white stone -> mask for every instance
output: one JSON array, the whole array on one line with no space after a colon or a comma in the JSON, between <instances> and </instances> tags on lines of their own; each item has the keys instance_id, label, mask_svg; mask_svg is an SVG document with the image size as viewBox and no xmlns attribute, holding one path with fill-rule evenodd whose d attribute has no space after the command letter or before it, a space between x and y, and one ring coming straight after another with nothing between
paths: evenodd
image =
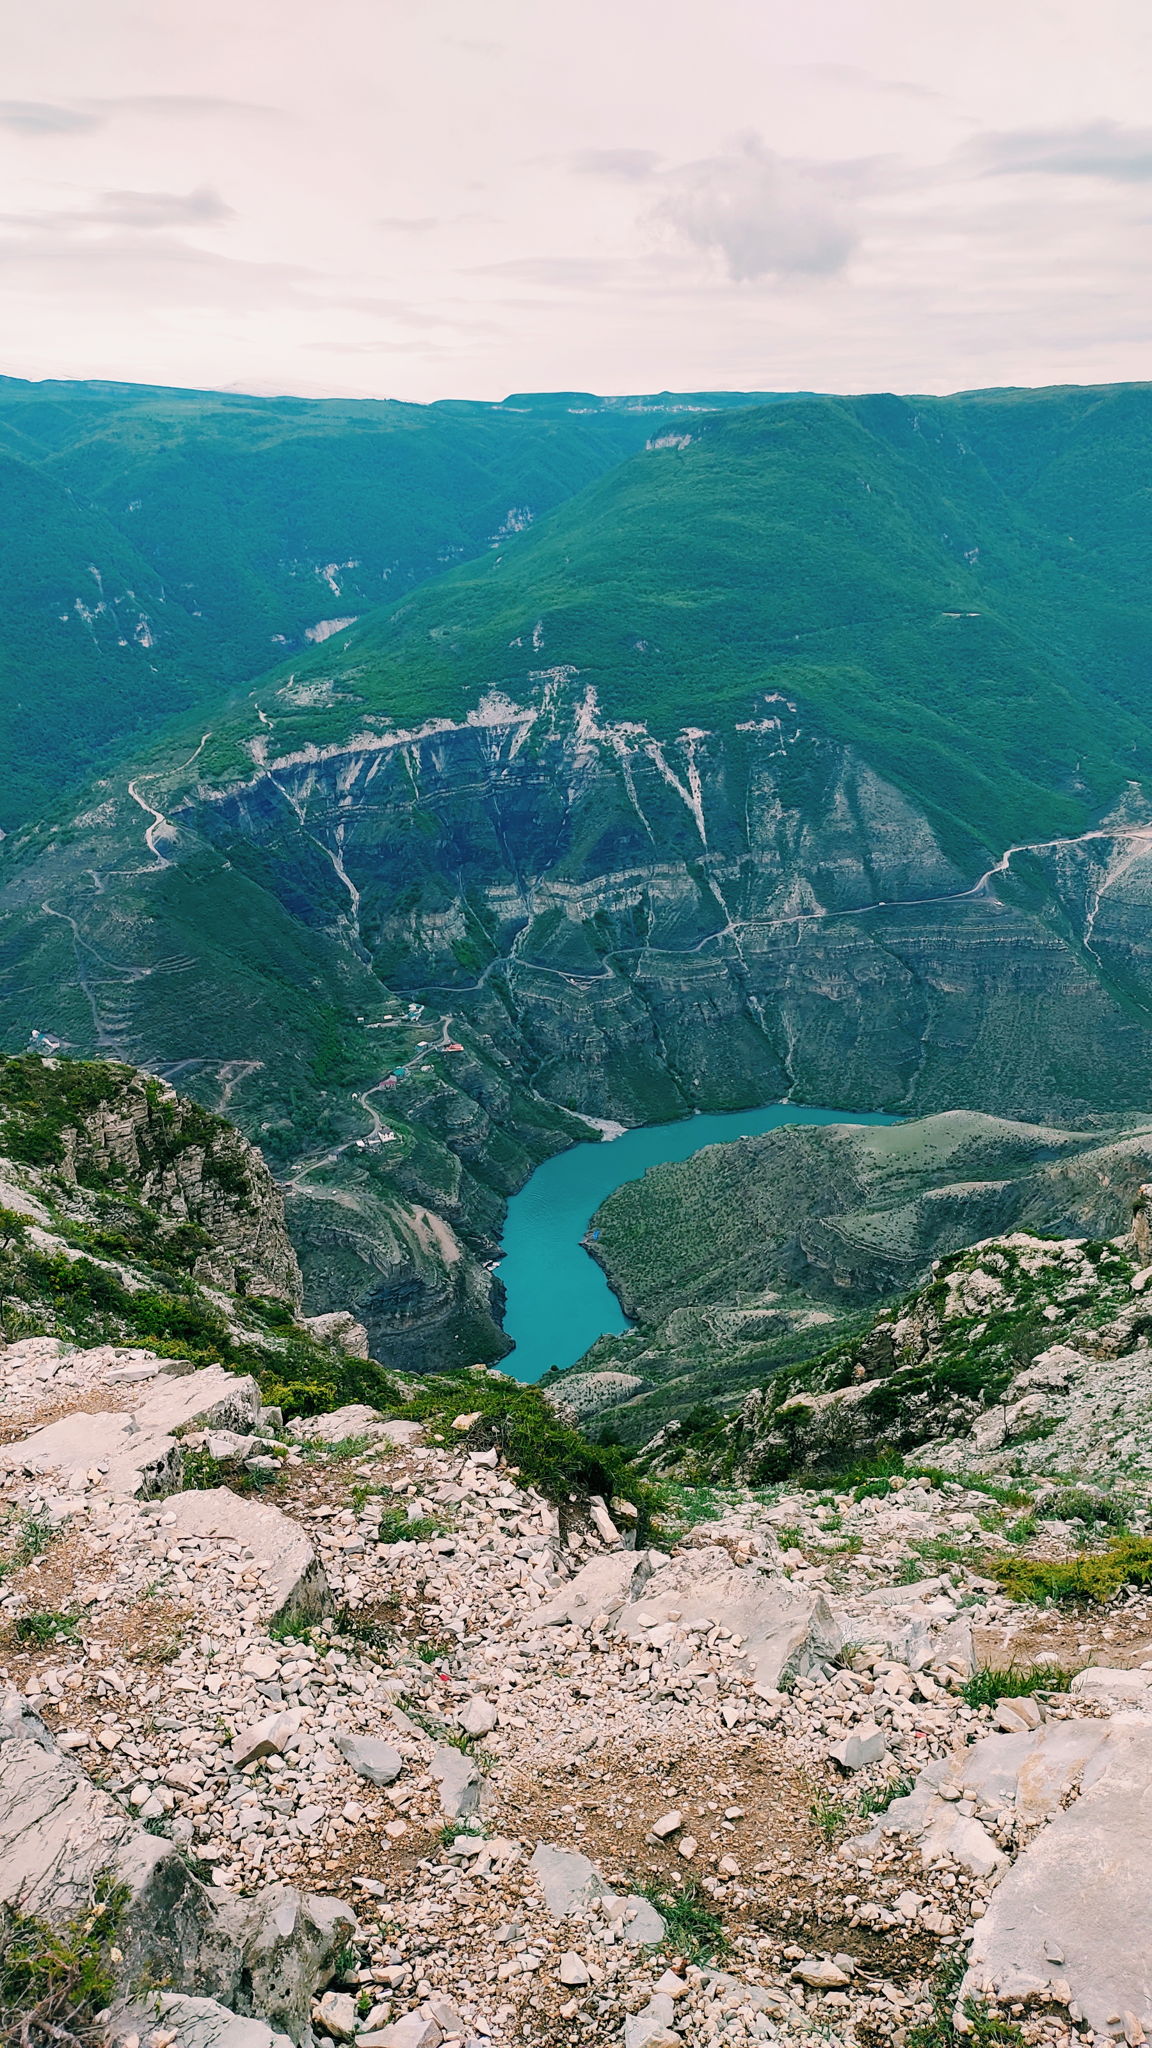
<instances>
[{"instance_id":1,"label":"white stone","mask_svg":"<svg viewBox=\"0 0 1152 2048\"><path fill-rule=\"evenodd\" d=\"M613 1615L635 1598L652 1573L652 1553L620 1550L591 1559L533 1618L536 1627L586 1622L599 1615Z\"/></svg>"},{"instance_id":2,"label":"white stone","mask_svg":"<svg viewBox=\"0 0 1152 2048\"><path fill-rule=\"evenodd\" d=\"M399 1776L403 1768L403 1757L393 1746L377 1738L345 1733L335 1736L336 1745L344 1759L359 1776L378 1786L390 1785Z\"/></svg>"},{"instance_id":3,"label":"white stone","mask_svg":"<svg viewBox=\"0 0 1152 2048\"><path fill-rule=\"evenodd\" d=\"M288 1709L274 1714L249 1727L238 1732L230 1746L229 1755L234 1768L241 1769L249 1763L271 1754L283 1754L302 1723L299 1709Z\"/></svg>"},{"instance_id":4,"label":"white stone","mask_svg":"<svg viewBox=\"0 0 1152 2048\"><path fill-rule=\"evenodd\" d=\"M193 1997L167 1991L140 1994L112 2008L106 2034L113 2046L149 2040L155 2035L170 2039L173 2048L293 2048L288 2036L273 2030L260 2019L240 2016L211 1998Z\"/></svg>"},{"instance_id":5,"label":"white stone","mask_svg":"<svg viewBox=\"0 0 1152 2048\"><path fill-rule=\"evenodd\" d=\"M475 1812L478 1806L482 1784L480 1773L469 1757L455 1747L443 1746L435 1752L429 1765L430 1774L437 1781L442 1812L447 1819L458 1819Z\"/></svg>"},{"instance_id":6,"label":"white stone","mask_svg":"<svg viewBox=\"0 0 1152 2048\"><path fill-rule=\"evenodd\" d=\"M178 1493L163 1503L163 1514L176 1533L214 1539L235 1539L252 1552L254 1565L263 1572L266 1590L251 1597L268 1619L299 1620L304 1623L318 1619L331 1606L331 1594L312 1543L300 1524L270 1504L242 1497L224 1487Z\"/></svg>"},{"instance_id":7,"label":"white stone","mask_svg":"<svg viewBox=\"0 0 1152 2048\"><path fill-rule=\"evenodd\" d=\"M663 1557L644 1585L642 1601L625 1606L616 1619L615 1633L626 1636L674 1616L686 1627L718 1624L741 1639L740 1655L757 1684L777 1688L782 1677L838 1653L843 1635L822 1593L802 1589L754 1564L734 1566L727 1550L717 1545L669 1558ZM613 1554L612 1563L629 1555Z\"/></svg>"},{"instance_id":8,"label":"white stone","mask_svg":"<svg viewBox=\"0 0 1152 2048\"><path fill-rule=\"evenodd\" d=\"M829 1757L846 1770L854 1772L883 1757L888 1747L886 1736L873 1720L860 1723L849 1735L829 1748Z\"/></svg>"},{"instance_id":9,"label":"white stone","mask_svg":"<svg viewBox=\"0 0 1152 2048\"><path fill-rule=\"evenodd\" d=\"M255 1424L262 1406L256 1382L213 1365L200 1371L158 1377L132 1411L69 1414L36 1430L22 1440L0 1447L0 1469L56 1475L66 1483L75 1477L85 1483L93 1465L102 1467L102 1491L115 1498L153 1497L179 1484L183 1458L176 1432L213 1423L242 1430Z\"/></svg>"},{"instance_id":10,"label":"white stone","mask_svg":"<svg viewBox=\"0 0 1152 2048\"><path fill-rule=\"evenodd\" d=\"M1133 1706L1152 1706L1152 1670L1138 1669L1133 1670L1091 1666L1077 1674L1072 1681L1070 1690L1073 1694L1092 1700L1111 1700Z\"/></svg>"},{"instance_id":11,"label":"white stone","mask_svg":"<svg viewBox=\"0 0 1152 2048\"><path fill-rule=\"evenodd\" d=\"M459 1715L461 1727L470 1737L479 1738L489 1733L496 1725L498 1717L497 1710L493 1704L484 1698L475 1696L464 1703Z\"/></svg>"},{"instance_id":12,"label":"white stone","mask_svg":"<svg viewBox=\"0 0 1152 2048\"><path fill-rule=\"evenodd\" d=\"M561 1955L558 1972L560 1984L570 1987L581 1987L587 1985L590 1980L589 1972L582 1958L574 1951L566 1951Z\"/></svg>"},{"instance_id":13,"label":"white stone","mask_svg":"<svg viewBox=\"0 0 1152 2048\"><path fill-rule=\"evenodd\" d=\"M352 2041L356 2031L356 2001L351 1994L329 1990L320 1998L314 2011L314 2022L318 2024L336 2041Z\"/></svg>"}]
</instances>

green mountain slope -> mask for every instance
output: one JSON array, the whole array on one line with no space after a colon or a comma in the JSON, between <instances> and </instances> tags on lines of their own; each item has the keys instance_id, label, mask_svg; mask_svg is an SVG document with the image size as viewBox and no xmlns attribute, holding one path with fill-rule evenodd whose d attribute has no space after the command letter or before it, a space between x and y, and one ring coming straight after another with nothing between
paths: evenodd
<instances>
[{"instance_id":1,"label":"green mountain slope","mask_svg":"<svg viewBox=\"0 0 1152 2048\"><path fill-rule=\"evenodd\" d=\"M5 828L43 809L66 787L94 773L109 737L125 738L192 703L214 683L209 647L197 621L169 595L156 571L98 508L84 505L50 476L4 453L0 456L0 820Z\"/></svg>"},{"instance_id":2,"label":"green mountain slope","mask_svg":"<svg viewBox=\"0 0 1152 2048\"><path fill-rule=\"evenodd\" d=\"M109 749L267 669L284 650L308 647L309 640L536 518L644 444L669 413L715 403L703 395L606 402L581 394L524 398L501 406L456 402L437 406L263 398L107 384L29 383L0 378L0 822L6 829L51 805L62 788L96 772Z\"/></svg>"},{"instance_id":3,"label":"green mountain slope","mask_svg":"<svg viewBox=\"0 0 1152 2048\"><path fill-rule=\"evenodd\" d=\"M524 701L533 672L572 667L594 688L606 717L643 721L657 734L747 717L758 695L784 692L819 729L854 746L933 815L955 846L1002 847L1014 840L1074 830L1152 760L1148 707L1152 668L1152 526L1146 508L1152 456L1152 387L975 395L952 400L818 399L691 422L600 479L535 529L430 584L401 606L378 612L294 667L298 682L321 676L352 693L345 713L297 722L316 741L337 740L365 708L405 721L460 712L493 687Z\"/></svg>"}]
</instances>

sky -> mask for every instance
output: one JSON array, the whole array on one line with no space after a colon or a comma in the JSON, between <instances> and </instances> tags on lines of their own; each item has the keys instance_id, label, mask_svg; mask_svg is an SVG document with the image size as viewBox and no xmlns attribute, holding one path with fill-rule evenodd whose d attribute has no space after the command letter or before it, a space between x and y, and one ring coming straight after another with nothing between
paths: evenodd
<instances>
[{"instance_id":1,"label":"sky","mask_svg":"<svg viewBox=\"0 0 1152 2048\"><path fill-rule=\"evenodd\" d=\"M972 0L950 7L900 0L483 0L100 0L41 0L9 16L0 102L0 373L30 378L83 377L306 395L499 398L517 390L950 390L994 385L1108 381L1152 376L1152 8L1138 0Z\"/></svg>"}]
</instances>

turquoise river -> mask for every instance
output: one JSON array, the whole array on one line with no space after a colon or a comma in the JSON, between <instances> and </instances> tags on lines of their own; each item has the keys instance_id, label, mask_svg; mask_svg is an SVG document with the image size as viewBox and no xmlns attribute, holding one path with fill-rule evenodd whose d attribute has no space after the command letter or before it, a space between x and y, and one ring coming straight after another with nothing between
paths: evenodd
<instances>
[{"instance_id":1,"label":"turquoise river","mask_svg":"<svg viewBox=\"0 0 1152 2048\"><path fill-rule=\"evenodd\" d=\"M760 1134L784 1124L887 1124L898 1120L888 1115L777 1104L759 1109L697 1115L682 1121L637 1128L607 1142L578 1144L544 1162L509 1204L499 1276L506 1290L505 1328L516 1347L500 1367L523 1381L535 1381L553 1365L563 1368L574 1364L600 1335L625 1332L630 1326L599 1267L581 1244L595 1211L618 1185L640 1177L651 1166L685 1159L708 1145Z\"/></svg>"}]
</instances>

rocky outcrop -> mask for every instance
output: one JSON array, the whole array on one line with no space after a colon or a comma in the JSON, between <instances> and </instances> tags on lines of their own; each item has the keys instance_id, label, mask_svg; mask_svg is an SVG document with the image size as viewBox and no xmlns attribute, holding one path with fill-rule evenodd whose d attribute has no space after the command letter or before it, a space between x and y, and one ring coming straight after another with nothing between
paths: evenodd
<instances>
[{"instance_id":1,"label":"rocky outcrop","mask_svg":"<svg viewBox=\"0 0 1152 2048\"><path fill-rule=\"evenodd\" d=\"M169 1085L111 1061L77 1062L30 1056L5 1062L0 1070L0 1151L46 1175L48 1186L81 1210L94 1207L125 1241L164 1257L181 1256L199 1281L234 1294L248 1292L300 1304L300 1270L284 1228L283 1202L261 1155L229 1122L178 1096Z\"/></svg>"},{"instance_id":2,"label":"rocky outcrop","mask_svg":"<svg viewBox=\"0 0 1152 2048\"><path fill-rule=\"evenodd\" d=\"M914 1450L947 1469L1021 1472L1063 1470L1105 1483L1120 1469L1134 1476L1148 1470L1152 1452L1152 1318L1143 1293L1148 1276L1131 1235L1109 1240L1049 1239L1017 1231L934 1263L931 1283L860 1337L805 1365L784 1370L748 1396L729 1429L696 1446L673 1426L659 1447L661 1458L681 1456L764 1479L843 1465L868 1454Z\"/></svg>"},{"instance_id":3,"label":"rocky outcrop","mask_svg":"<svg viewBox=\"0 0 1152 2048\"><path fill-rule=\"evenodd\" d=\"M311 1996L328 1980L334 1958L355 1926L355 1916L336 1900L305 1897L281 1885L260 1893L244 1906L199 1881L173 1842L146 1830L122 1804L98 1789L72 1759L60 1750L42 1722L9 1694L0 1721L0 1908L52 1925L74 1919L100 1895L116 1901L115 1973L120 1985L177 1983L186 1997L203 2002L194 2015L202 2023L217 1999L240 2014L253 2013L296 2045L309 2042ZM259 2030L237 2034L237 2047L259 2048ZM129 2031L128 2008L120 2008L124 2032Z\"/></svg>"}]
</instances>

